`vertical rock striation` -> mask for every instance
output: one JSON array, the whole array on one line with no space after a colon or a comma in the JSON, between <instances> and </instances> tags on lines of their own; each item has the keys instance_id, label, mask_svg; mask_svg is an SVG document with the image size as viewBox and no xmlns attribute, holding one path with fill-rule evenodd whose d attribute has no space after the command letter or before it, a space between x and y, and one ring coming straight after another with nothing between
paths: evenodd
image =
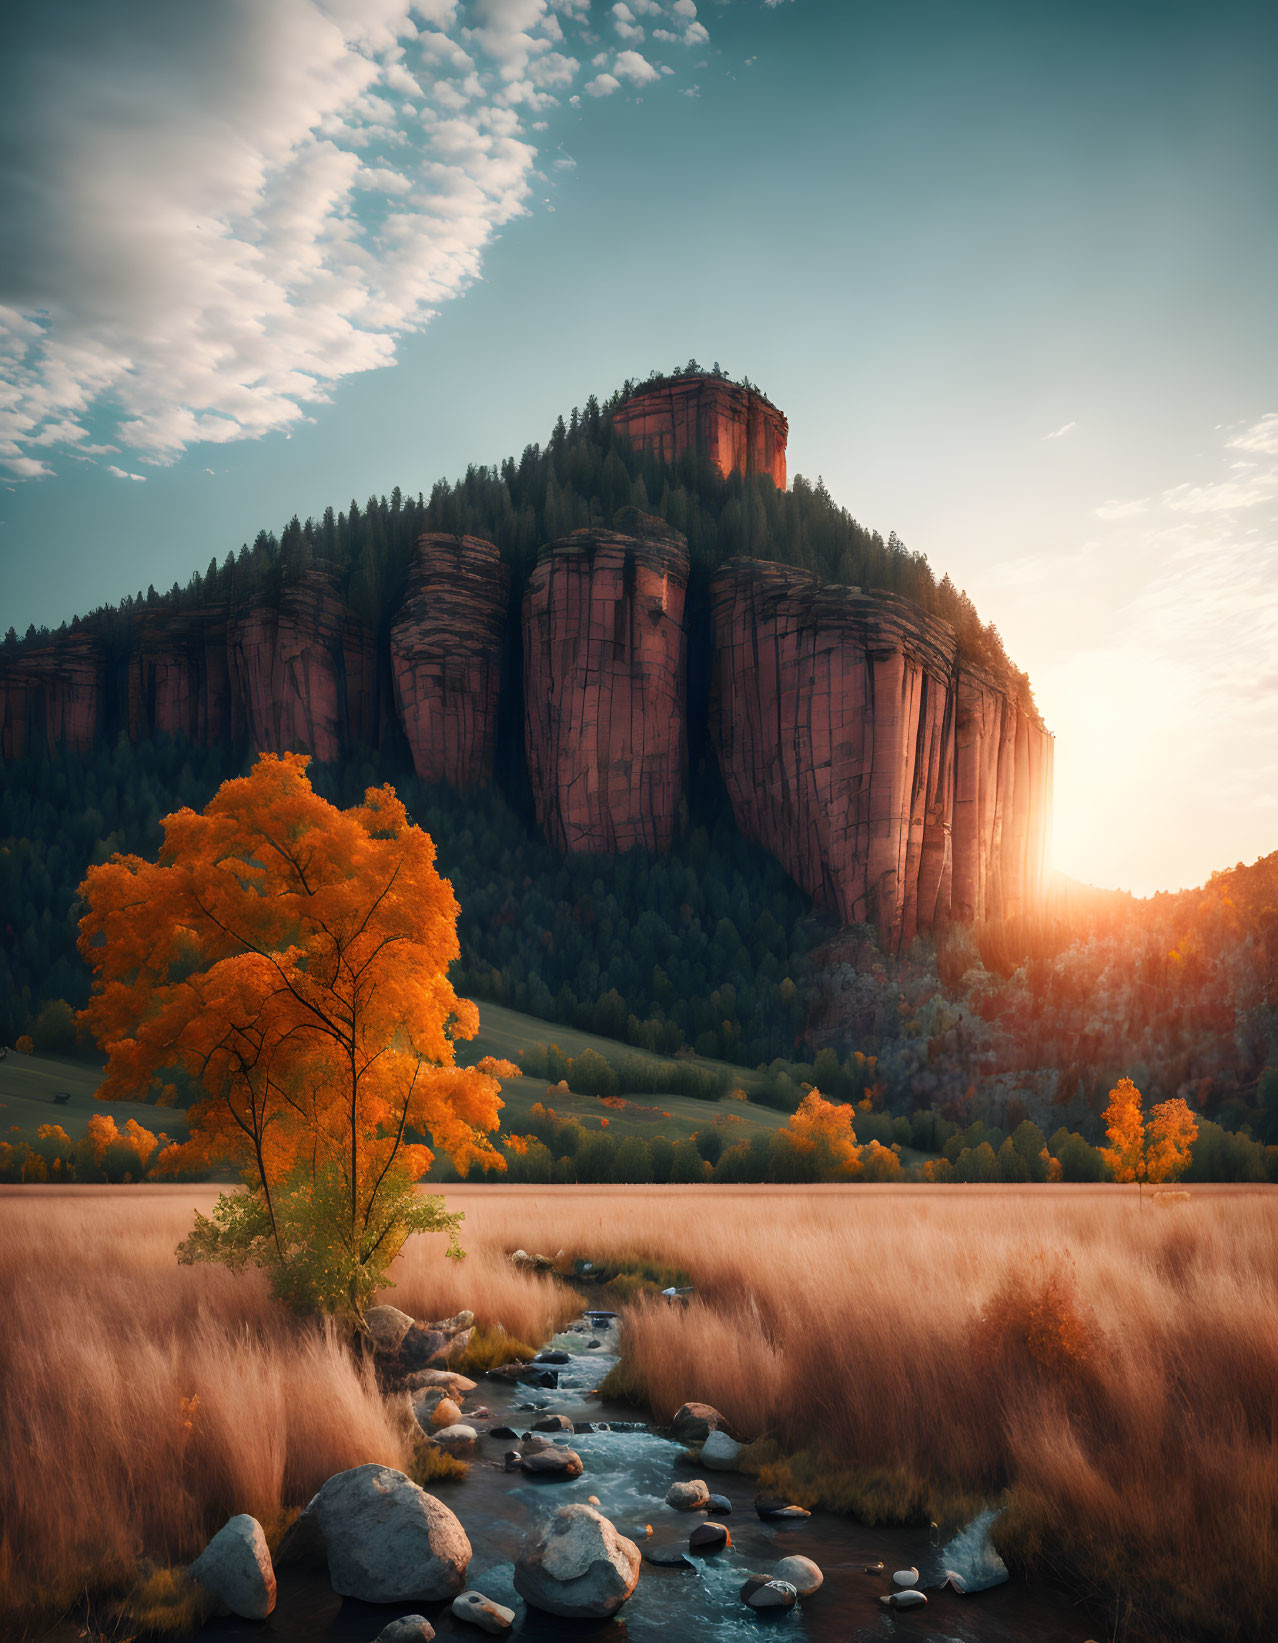
<instances>
[{"instance_id":1,"label":"vertical rock striation","mask_svg":"<svg viewBox=\"0 0 1278 1643\"><path fill-rule=\"evenodd\" d=\"M874 922L895 947L949 917L1011 916L1042 892L1050 782L1050 738L1014 701L959 662L953 628L894 595L826 585L800 571L761 561L733 561L716 576L710 593L716 646L710 729L738 826L777 857L802 887L846 922Z\"/></svg>"},{"instance_id":2,"label":"vertical rock striation","mask_svg":"<svg viewBox=\"0 0 1278 1643\"><path fill-rule=\"evenodd\" d=\"M231 690L227 651L227 618L225 609L210 608L191 612L145 610L136 623L127 663L127 722L130 739L139 740L158 734L205 743L227 740L231 724Z\"/></svg>"},{"instance_id":3,"label":"vertical rock striation","mask_svg":"<svg viewBox=\"0 0 1278 1643\"><path fill-rule=\"evenodd\" d=\"M492 779L495 763L498 708L509 596L509 576L495 546L476 537L427 533L419 539L406 594L391 628L390 645L396 704L418 777L429 783L446 782L462 791Z\"/></svg>"},{"instance_id":4,"label":"vertical rock striation","mask_svg":"<svg viewBox=\"0 0 1278 1643\"><path fill-rule=\"evenodd\" d=\"M0 662L0 752L7 761L45 748L51 754L62 750L82 754L91 750L103 724L106 670L102 649L93 634L76 630L56 635L45 645L20 651Z\"/></svg>"},{"instance_id":5,"label":"vertical rock striation","mask_svg":"<svg viewBox=\"0 0 1278 1643\"><path fill-rule=\"evenodd\" d=\"M612 413L612 427L638 449L652 452L671 464L686 450L702 450L725 478L732 473L768 474L780 490L786 489L786 445L789 425L785 416L759 393L711 375L666 379L639 390Z\"/></svg>"},{"instance_id":6,"label":"vertical rock striation","mask_svg":"<svg viewBox=\"0 0 1278 1643\"><path fill-rule=\"evenodd\" d=\"M662 850L671 844L686 780L684 611L689 567L686 544L661 521L626 509L611 529L583 529L543 549L529 582L523 606L527 757L537 817L548 837L562 849L616 853L637 846Z\"/></svg>"},{"instance_id":7,"label":"vertical rock striation","mask_svg":"<svg viewBox=\"0 0 1278 1643\"><path fill-rule=\"evenodd\" d=\"M327 762L334 760L349 741L371 744L377 735L376 674L373 637L363 622L345 605L331 576L314 570L299 582L285 587L278 599L260 594L232 616L227 628L235 732L243 731L257 749L274 752L299 749Z\"/></svg>"}]
</instances>

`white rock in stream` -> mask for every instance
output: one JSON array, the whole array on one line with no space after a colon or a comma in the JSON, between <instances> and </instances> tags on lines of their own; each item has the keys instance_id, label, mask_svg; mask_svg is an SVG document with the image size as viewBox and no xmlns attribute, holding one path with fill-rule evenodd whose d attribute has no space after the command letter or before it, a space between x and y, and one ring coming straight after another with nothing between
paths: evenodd
<instances>
[{"instance_id":1,"label":"white rock in stream","mask_svg":"<svg viewBox=\"0 0 1278 1643\"><path fill-rule=\"evenodd\" d=\"M666 1497L666 1504L683 1511L703 1510L709 1504L710 1490L703 1479L672 1483Z\"/></svg>"},{"instance_id":2,"label":"white rock in stream","mask_svg":"<svg viewBox=\"0 0 1278 1643\"><path fill-rule=\"evenodd\" d=\"M912 1566L908 1568L895 1571L892 1576L894 1584L899 1588L911 1588L917 1586L919 1578L919 1570Z\"/></svg>"},{"instance_id":3,"label":"white rock in stream","mask_svg":"<svg viewBox=\"0 0 1278 1643\"><path fill-rule=\"evenodd\" d=\"M535 1608L563 1618L604 1619L614 1614L635 1589L642 1558L636 1543L621 1535L610 1521L589 1505L576 1504L563 1507L538 1523L528 1537L515 1563L514 1583L519 1595Z\"/></svg>"},{"instance_id":4,"label":"white rock in stream","mask_svg":"<svg viewBox=\"0 0 1278 1643\"><path fill-rule=\"evenodd\" d=\"M476 1590L468 1590L455 1598L450 1608L454 1618L470 1623L491 1634L499 1634L509 1629L515 1621L515 1611L497 1603Z\"/></svg>"},{"instance_id":5,"label":"white rock in stream","mask_svg":"<svg viewBox=\"0 0 1278 1643\"><path fill-rule=\"evenodd\" d=\"M203 1552L189 1568L189 1576L215 1596L232 1614L245 1619L262 1620L271 1614L276 1602L276 1579L265 1535L260 1523L250 1515L240 1514L231 1518L211 1539Z\"/></svg>"},{"instance_id":6,"label":"white rock in stream","mask_svg":"<svg viewBox=\"0 0 1278 1643\"><path fill-rule=\"evenodd\" d=\"M718 1471L733 1471L737 1469L742 1446L722 1430L715 1429L709 1433L700 1451L700 1461L707 1469Z\"/></svg>"}]
</instances>

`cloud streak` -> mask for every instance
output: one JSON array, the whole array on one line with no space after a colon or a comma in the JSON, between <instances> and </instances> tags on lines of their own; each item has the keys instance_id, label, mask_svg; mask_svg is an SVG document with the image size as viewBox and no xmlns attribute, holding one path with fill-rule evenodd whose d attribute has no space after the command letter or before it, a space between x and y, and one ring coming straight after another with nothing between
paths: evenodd
<instances>
[{"instance_id":1,"label":"cloud streak","mask_svg":"<svg viewBox=\"0 0 1278 1643\"><path fill-rule=\"evenodd\" d=\"M595 9L577 0L208 0L199 7L173 7L169 0L126 0L114 8L55 0L25 12L0 71L0 96L22 140L0 171L0 462L14 479L48 477L60 454L125 448L145 462L168 463L194 443L223 444L293 428L348 375L391 365L399 338L421 327L480 276L485 249L504 226L531 208L540 132L581 82L593 24L612 20L626 45L653 23L674 26L682 42L697 24L693 0L638 0ZM596 97L657 83L671 68L628 45L584 88Z\"/></svg>"}]
</instances>

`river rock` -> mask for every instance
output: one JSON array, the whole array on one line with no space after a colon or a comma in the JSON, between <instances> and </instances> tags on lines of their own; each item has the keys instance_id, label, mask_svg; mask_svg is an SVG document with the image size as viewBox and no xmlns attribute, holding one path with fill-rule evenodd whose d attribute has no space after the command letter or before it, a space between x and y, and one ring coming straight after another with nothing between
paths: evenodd
<instances>
[{"instance_id":1,"label":"river rock","mask_svg":"<svg viewBox=\"0 0 1278 1643\"><path fill-rule=\"evenodd\" d=\"M794 1586L800 1598L809 1596L818 1591L823 1583L823 1573L815 1561L800 1555L793 1555L780 1560L774 1567L771 1578L786 1582Z\"/></svg>"},{"instance_id":2,"label":"river rock","mask_svg":"<svg viewBox=\"0 0 1278 1643\"><path fill-rule=\"evenodd\" d=\"M392 1306L384 1305L369 1308L363 1316L375 1351L379 1353L391 1354L397 1351L409 1330L414 1327L415 1321L411 1316Z\"/></svg>"},{"instance_id":3,"label":"river rock","mask_svg":"<svg viewBox=\"0 0 1278 1643\"><path fill-rule=\"evenodd\" d=\"M925 1594L915 1587L881 1595L880 1602L894 1611L925 1607L928 1601Z\"/></svg>"},{"instance_id":4,"label":"river rock","mask_svg":"<svg viewBox=\"0 0 1278 1643\"><path fill-rule=\"evenodd\" d=\"M573 1421L561 1414L549 1414L534 1422L534 1430L538 1432L556 1432L573 1433L575 1429Z\"/></svg>"},{"instance_id":5,"label":"river rock","mask_svg":"<svg viewBox=\"0 0 1278 1643\"><path fill-rule=\"evenodd\" d=\"M430 1416L432 1425L437 1428L443 1428L457 1424L461 1418L461 1409L451 1398L445 1397L439 1400L431 1411Z\"/></svg>"},{"instance_id":6,"label":"river rock","mask_svg":"<svg viewBox=\"0 0 1278 1643\"><path fill-rule=\"evenodd\" d=\"M270 1553L262 1526L250 1515L240 1514L232 1517L213 1537L189 1569L190 1577L215 1596L233 1615L260 1621L270 1615L276 1603L276 1580Z\"/></svg>"},{"instance_id":7,"label":"river rock","mask_svg":"<svg viewBox=\"0 0 1278 1643\"><path fill-rule=\"evenodd\" d=\"M564 1447L549 1446L523 1456L521 1464L523 1472L527 1475L549 1481L570 1481L582 1475L584 1465L578 1453Z\"/></svg>"},{"instance_id":8,"label":"river rock","mask_svg":"<svg viewBox=\"0 0 1278 1643\"><path fill-rule=\"evenodd\" d=\"M550 1349L539 1352L533 1361L540 1364L563 1365L570 1363L571 1359L569 1352L560 1349Z\"/></svg>"},{"instance_id":9,"label":"river rock","mask_svg":"<svg viewBox=\"0 0 1278 1643\"><path fill-rule=\"evenodd\" d=\"M429 1368L410 1373L406 1378L404 1387L411 1392L438 1389L442 1394L460 1401L461 1397L475 1390L477 1385L475 1381L457 1372L445 1369Z\"/></svg>"},{"instance_id":10,"label":"river rock","mask_svg":"<svg viewBox=\"0 0 1278 1643\"><path fill-rule=\"evenodd\" d=\"M704 1443L713 1430L727 1429L728 1424L724 1416L710 1405L694 1402L685 1402L676 1413L671 1424L670 1435L675 1441L690 1444Z\"/></svg>"},{"instance_id":11,"label":"river rock","mask_svg":"<svg viewBox=\"0 0 1278 1643\"><path fill-rule=\"evenodd\" d=\"M529 1536L515 1564L514 1583L519 1595L532 1606L562 1618L601 1619L611 1617L632 1593L637 1582L641 1560L638 1546L618 1532L612 1523L592 1507L576 1504L563 1507L540 1522Z\"/></svg>"},{"instance_id":12,"label":"river rock","mask_svg":"<svg viewBox=\"0 0 1278 1643\"><path fill-rule=\"evenodd\" d=\"M497 1603L478 1591L469 1590L462 1593L452 1601L451 1610L454 1617L474 1625L491 1634L499 1634L509 1629L515 1621L515 1611Z\"/></svg>"},{"instance_id":13,"label":"river rock","mask_svg":"<svg viewBox=\"0 0 1278 1643\"><path fill-rule=\"evenodd\" d=\"M807 1519L811 1515L809 1511L780 1497L761 1494L755 1497L755 1508L758 1516L765 1521L796 1521Z\"/></svg>"},{"instance_id":14,"label":"river rock","mask_svg":"<svg viewBox=\"0 0 1278 1643\"><path fill-rule=\"evenodd\" d=\"M693 1529L689 1538L690 1549L704 1553L712 1553L731 1546L731 1536L726 1526L713 1522L703 1522Z\"/></svg>"},{"instance_id":15,"label":"river rock","mask_svg":"<svg viewBox=\"0 0 1278 1643\"><path fill-rule=\"evenodd\" d=\"M680 1568L686 1570L695 1569L696 1565L681 1546L670 1543L645 1543L642 1554L644 1560L656 1566Z\"/></svg>"},{"instance_id":16,"label":"river rock","mask_svg":"<svg viewBox=\"0 0 1278 1643\"><path fill-rule=\"evenodd\" d=\"M704 1480L698 1479L685 1482L681 1481L672 1484L666 1496L666 1503L676 1509L684 1511L700 1510L705 1508L709 1501L709 1490Z\"/></svg>"},{"instance_id":17,"label":"river rock","mask_svg":"<svg viewBox=\"0 0 1278 1643\"><path fill-rule=\"evenodd\" d=\"M450 1599L463 1588L472 1548L460 1522L447 1507L398 1471L382 1465L368 1464L331 1476L307 1505L302 1517L319 1530L326 1551L331 1584L340 1595L376 1603Z\"/></svg>"},{"instance_id":18,"label":"river rock","mask_svg":"<svg viewBox=\"0 0 1278 1643\"><path fill-rule=\"evenodd\" d=\"M892 1576L893 1583L899 1588L908 1588L917 1586L919 1578L919 1570L913 1566L895 1571Z\"/></svg>"},{"instance_id":19,"label":"river rock","mask_svg":"<svg viewBox=\"0 0 1278 1643\"><path fill-rule=\"evenodd\" d=\"M731 1500L727 1496L715 1493L710 1493L705 1510L720 1515L730 1515L733 1509Z\"/></svg>"},{"instance_id":20,"label":"river rock","mask_svg":"<svg viewBox=\"0 0 1278 1643\"><path fill-rule=\"evenodd\" d=\"M511 1427L507 1425L501 1425L490 1428L489 1435L493 1437L508 1440L512 1440L518 1438L518 1433Z\"/></svg>"},{"instance_id":21,"label":"river rock","mask_svg":"<svg viewBox=\"0 0 1278 1643\"><path fill-rule=\"evenodd\" d=\"M720 1471L736 1471L742 1446L720 1429L710 1431L701 1449L700 1462L709 1469Z\"/></svg>"},{"instance_id":22,"label":"river rock","mask_svg":"<svg viewBox=\"0 0 1278 1643\"><path fill-rule=\"evenodd\" d=\"M741 1598L750 1608L758 1610L780 1610L792 1608L797 1600L797 1592L794 1586L786 1581L752 1574L741 1588Z\"/></svg>"},{"instance_id":23,"label":"river rock","mask_svg":"<svg viewBox=\"0 0 1278 1643\"><path fill-rule=\"evenodd\" d=\"M431 1643L436 1634L432 1625L426 1617L419 1615L409 1615L392 1621L378 1633L374 1643Z\"/></svg>"},{"instance_id":24,"label":"river rock","mask_svg":"<svg viewBox=\"0 0 1278 1643\"><path fill-rule=\"evenodd\" d=\"M460 1422L436 1430L432 1435L434 1443L448 1451L454 1453L471 1448L477 1441L477 1433L474 1427Z\"/></svg>"}]
</instances>

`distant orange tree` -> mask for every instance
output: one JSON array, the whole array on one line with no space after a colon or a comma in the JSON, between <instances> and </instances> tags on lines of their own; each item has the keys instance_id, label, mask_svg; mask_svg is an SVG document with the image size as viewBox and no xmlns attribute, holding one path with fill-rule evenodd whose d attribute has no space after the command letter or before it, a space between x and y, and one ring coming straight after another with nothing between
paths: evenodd
<instances>
[{"instance_id":1,"label":"distant orange tree","mask_svg":"<svg viewBox=\"0 0 1278 1643\"><path fill-rule=\"evenodd\" d=\"M181 1068L201 1093L189 1112L190 1140L163 1151L156 1168L172 1170L234 1162L249 1190L221 1197L210 1219L199 1215L179 1258L265 1266L278 1293L300 1308L361 1313L405 1239L414 1232L443 1231L456 1255L458 1215L446 1214L442 1198L418 1196L413 1186L433 1162L426 1134L458 1164L503 1167L491 1138L502 1104L494 1077L455 1065L455 1041L478 1031L477 1007L454 994L447 970L458 954L456 899L435 868L434 846L389 787L367 790L363 804L342 812L314 793L301 755L262 756L248 777L225 782L200 815L188 809L167 817L158 862L122 855L90 870L80 889L88 908L80 926L80 950L95 972L91 1000L81 1019L108 1054L103 1099L136 1099Z\"/></svg>"},{"instance_id":2,"label":"distant orange tree","mask_svg":"<svg viewBox=\"0 0 1278 1643\"><path fill-rule=\"evenodd\" d=\"M808 1161L816 1179L881 1181L899 1179L902 1173L899 1153L875 1141L859 1144L853 1126L853 1109L849 1104L826 1101L818 1089L811 1089L776 1137L778 1147Z\"/></svg>"},{"instance_id":3,"label":"distant orange tree","mask_svg":"<svg viewBox=\"0 0 1278 1643\"><path fill-rule=\"evenodd\" d=\"M1179 1179L1191 1161L1193 1145L1198 1135L1197 1123L1185 1100L1177 1098L1153 1106L1147 1120L1143 1114L1141 1093L1129 1078L1123 1077L1111 1091L1104 1119L1109 1145L1099 1149L1116 1182L1137 1182L1139 1194L1145 1182L1156 1183Z\"/></svg>"}]
</instances>

